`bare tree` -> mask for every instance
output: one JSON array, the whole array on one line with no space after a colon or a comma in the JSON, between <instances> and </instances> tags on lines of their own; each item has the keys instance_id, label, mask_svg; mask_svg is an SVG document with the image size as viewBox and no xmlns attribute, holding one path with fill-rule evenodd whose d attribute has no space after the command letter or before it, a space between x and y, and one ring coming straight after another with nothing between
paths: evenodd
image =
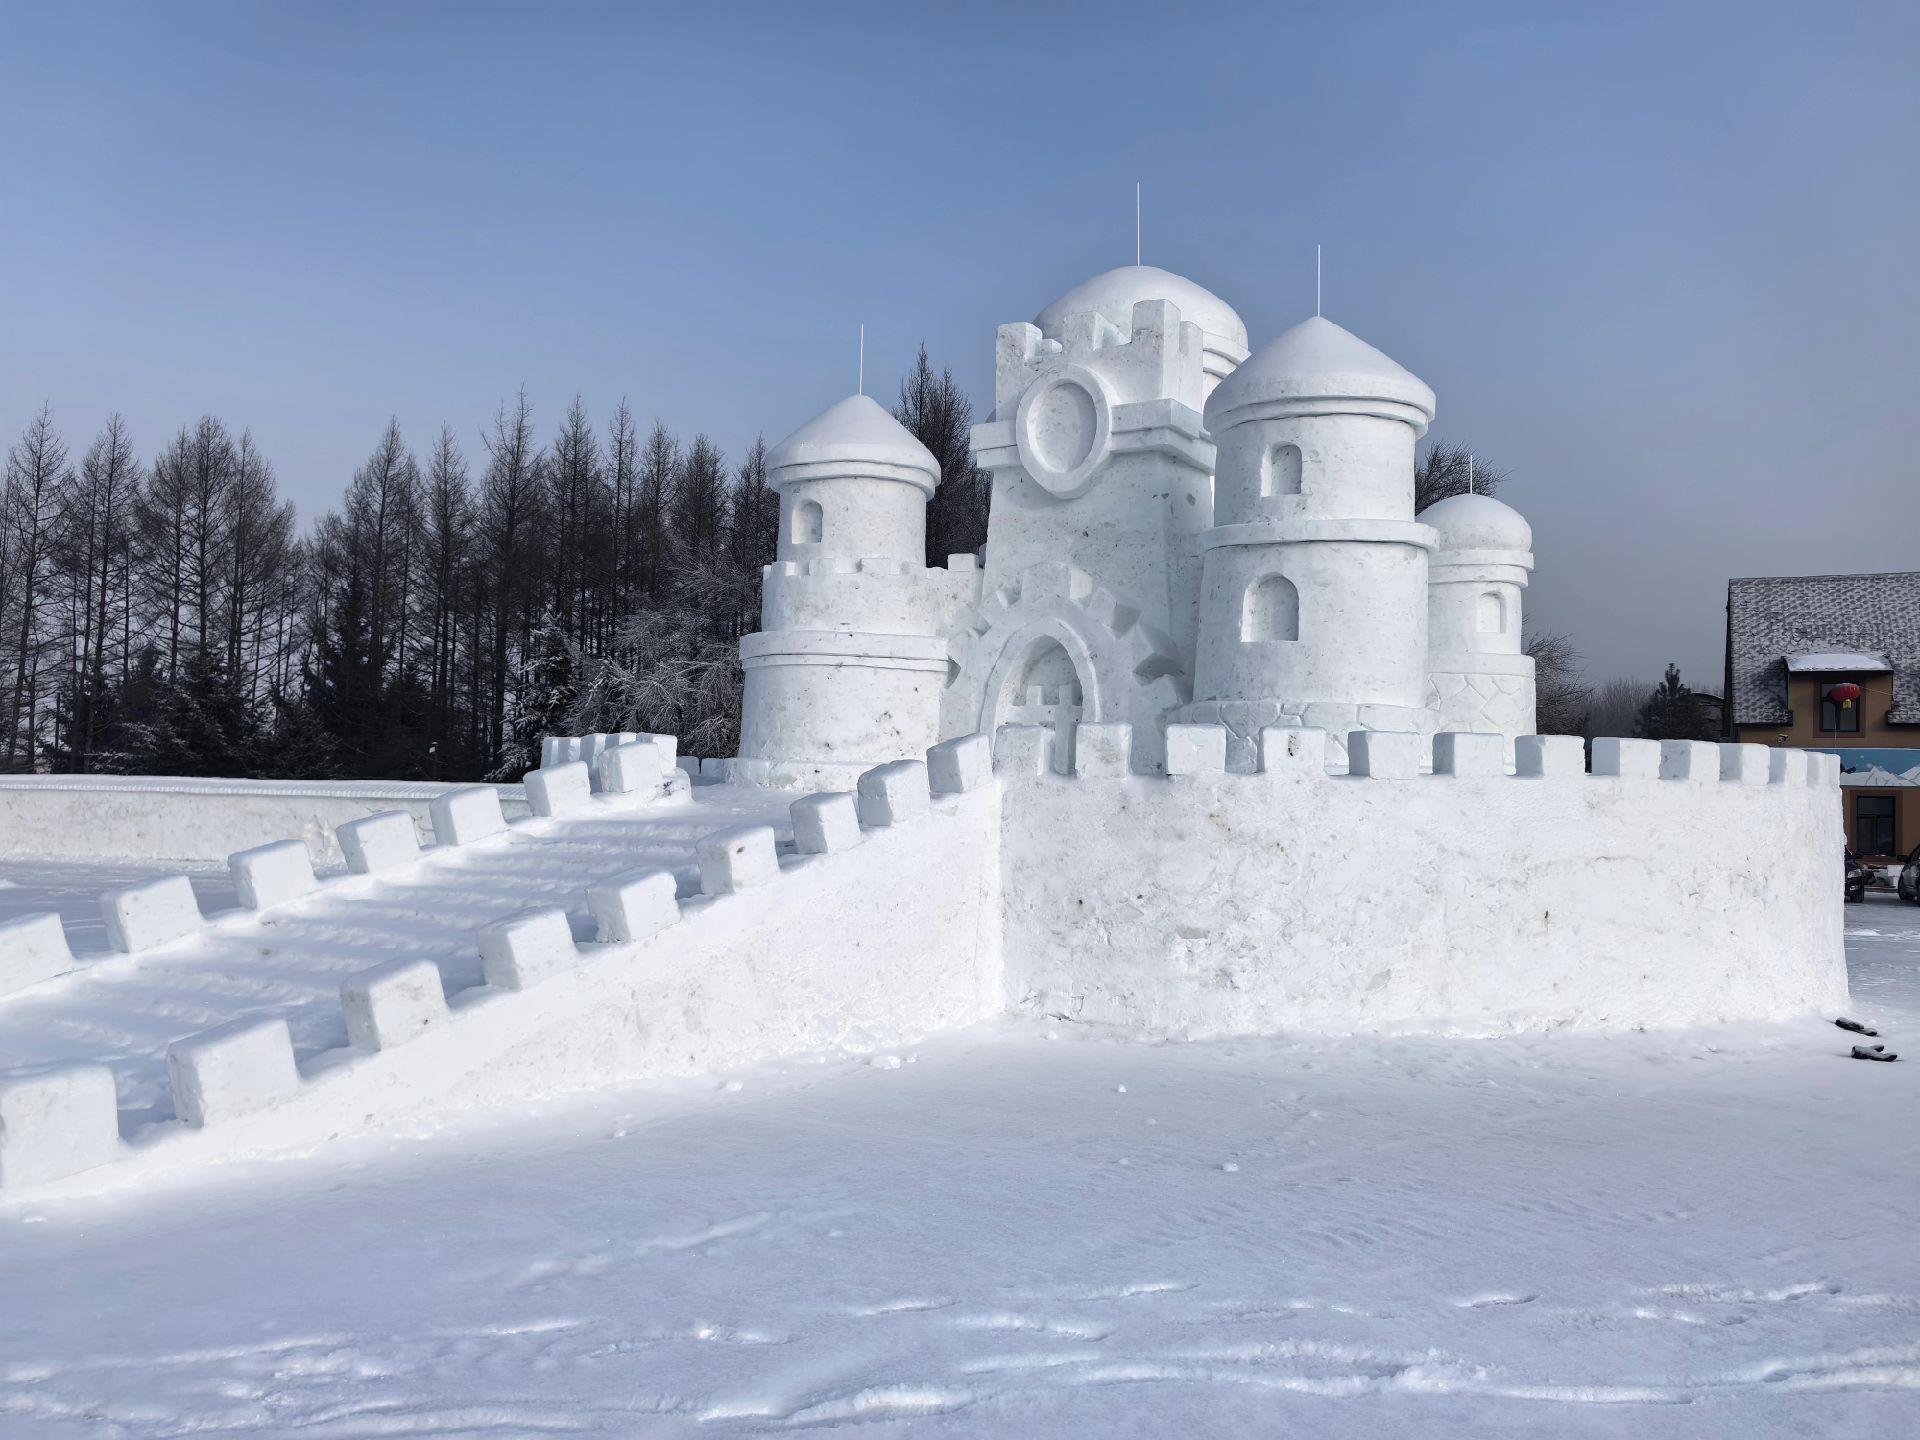
<instances>
[{"instance_id":1,"label":"bare tree","mask_svg":"<svg viewBox=\"0 0 1920 1440\"><path fill-rule=\"evenodd\" d=\"M131 605L129 539L142 474L124 418L113 413L88 449L67 494L62 528L66 536L67 568L84 599L79 608L79 629L72 686L74 731L67 742L79 769L87 770L98 737L115 619L123 621Z\"/></svg>"},{"instance_id":2,"label":"bare tree","mask_svg":"<svg viewBox=\"0 0 1920 1440\"><path fill-rule=\"evenodd\" d=\"M1655 687L1650 683L1616 676L1595 688L1588 710L1588 718L1583 732L1589 739L1605 737L1631 737L1640 710Z\"/></svg>"},{"instance_id":3,"label":"bare tree","mask_svg":"<svg viewBox=\"0 0 1920 1440\"><path fill-rule=\"evenodd\" d=\"M34 759L38 667L42 658L40 601L54 545L54 528L62 494L68 483L68 454L64 441L52 424L50 407L44 404L8 453L4 490L0 492L0 625L11 615L10 639L14 642L13 669L9 696L5 762L7 769ZM21 735L24 716L28 733Z\"/></svg>"},{"instance_id":4,"label":"bare tree","mask_svg":"<svg viewBox=\"0 0 1920 1440\"><path fill-rule=\"evenodd\" d=\"M1577 735L1582 734L1593 699L1592 690L1584 682L1579 653L1567 636L1560 634L1536 634L1527 640L1525 652L1535 660L1536 733Z\"/></svg>"},{"instance_id":5,"label":"bare tree","mask_svg":"<svg viewBox=\"0 0 1920 1440\"><path fill-rule=\"evenodd\" d=\"M1435 441L1416 465L1414 507L1417 514L1442 499L1469 493L1493 495L1510 476L1509 471L1488 465L1478 459L1469 446L1460 442Z\"/></svg>"}]
</instances>

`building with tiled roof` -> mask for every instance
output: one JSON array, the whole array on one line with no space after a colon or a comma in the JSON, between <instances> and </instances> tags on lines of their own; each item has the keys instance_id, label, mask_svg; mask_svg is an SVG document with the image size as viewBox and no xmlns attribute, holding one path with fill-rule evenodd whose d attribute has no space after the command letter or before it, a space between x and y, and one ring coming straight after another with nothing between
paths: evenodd
<instances>
[{"instance_id":1,"label":"building with tiled roof","mask_svg":"<svg viewBox=\"0 0 1920 1440\"><path fill-rule=\"evenodd\" d=\"M1848 842L1863 855L1890 858L1920 846L1920 787L1905 780L1920 764L1920 571L1876 574L1736 578L1728 586L1726 648L1726 712L1729 739L1826 750L1841 756ZM1870 783L1877 772L1891 777L1886 785Z\"/></svg>"}]
</instances>

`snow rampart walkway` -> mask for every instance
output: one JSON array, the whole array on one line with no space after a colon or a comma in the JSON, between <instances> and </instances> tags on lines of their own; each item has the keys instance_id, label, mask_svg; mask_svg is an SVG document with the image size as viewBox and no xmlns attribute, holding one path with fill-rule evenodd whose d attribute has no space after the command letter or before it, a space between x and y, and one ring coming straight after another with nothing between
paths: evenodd
<instances>
[{"instance_id":1,"label":"snow rampart walkway","mask_svg":"<svg viewBox=\"0 0 1920 1440\"><path fill-rule=\"evenodd\" d=\"M0 1095L0 1185L96 1190L208 1158L293 1153L334 1137L456 1110L652 1077L688 1074L803 1050L900 1042L996 1014L1004 1003L998 965L998 794L984 770L974 792L929 799L926 768L915 762L875 804L840 796L812 811L797 850L786 817L793 795L721 786L644 806L610 795L564 817L530 821L384 874L342 879L276 912L231 912L171 946L88 965L74 976L0 1002L0 1076L109 1076L120 1091L119 1137L98 1137L100 1101L84 1086ZM429 995L428 1025L377 1051L350 1045L340 983L373 967L428 960L447 998ZM675 899L658 934L603 942L587 888L646 870L673 872ZM33 1133L66 1135L91 1123L96 1131L83 1173L35 1177ZM499 929L544 903L560 929L541 936ZM183 1038L201 1048L189 1081L179 1053ZM183 1095L209 1112L175 1114Z\"/></svg>"},{"instance_id":2,"label":"snow rampart walkway","mask_svg":"<svg viewBox=\"0 0 1920 1440\"><path fill-rule=\"evenodd\" d=\"M429 835L428 812L431 801L459 786L447 783L394 781L295 781L212 778L73 775L16 775L0 777L0 855L89 859L134 856L180 862L223 862L232 851L291 837L303 839L317 864L340 864L341 856L335 833L339 825L379 812L404 810L411 814L423 838ZM520 785L496 785L504 812L512 819L528 814L527 801Z\"/></svg>"}]
</instances>

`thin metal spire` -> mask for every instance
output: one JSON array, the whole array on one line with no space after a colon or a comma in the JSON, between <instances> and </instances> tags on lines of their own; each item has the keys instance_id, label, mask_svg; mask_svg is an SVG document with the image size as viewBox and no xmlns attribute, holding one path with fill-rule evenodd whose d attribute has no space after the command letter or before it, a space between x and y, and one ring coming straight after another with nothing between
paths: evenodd
<instances>
[{"instance_id":1,"label":"thin metal spire","mask_svg":"<svg viewBox=\"0 0 1920 1440\"><path fill-rule=\"evenodd\" d=\"M1136 246L1135 266L1139 266L1141 262L1141 183L1136 180L1136 212L1135 216Z\"/></svg>"},{"instance_id":2,"label":"thin metal spire","mask_svg":"<svg viewBox=\"0 0 1920 1440\"><path fill-rule=\"evenodd\" d=\"M858 359L858 393L864 396L864 326L862 322L859 326Z\"/></svg>"},{"instance_id":3,"label":"thin metal spire","mask_svg":"<svg viewBox=\"0 0 1920 1440\"><path fill-rule=\"evenodd\" d=\"M1316 317L1322 316L1322 246L1316 242Z\"/></svg>"}]
</instances>

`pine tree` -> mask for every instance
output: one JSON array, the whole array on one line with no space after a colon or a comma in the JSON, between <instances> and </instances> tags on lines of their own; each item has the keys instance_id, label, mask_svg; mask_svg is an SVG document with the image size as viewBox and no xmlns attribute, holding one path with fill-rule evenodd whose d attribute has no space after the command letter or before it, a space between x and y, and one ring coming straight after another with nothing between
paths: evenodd
<instances>
[{"instance_id":1,"label":"pine tree","mask_svg":"<svg viewBox=\"0 0 1920 1440\"><path fill-rule=\"evenodd\" d=\"M1682 681L1677 666L1669 663L1661 684L1643 702L1635 721L1635 735L1642 738L1664 739L1716 740L1719 729L1708 706Z\"/></svg>"}]
</instances>

